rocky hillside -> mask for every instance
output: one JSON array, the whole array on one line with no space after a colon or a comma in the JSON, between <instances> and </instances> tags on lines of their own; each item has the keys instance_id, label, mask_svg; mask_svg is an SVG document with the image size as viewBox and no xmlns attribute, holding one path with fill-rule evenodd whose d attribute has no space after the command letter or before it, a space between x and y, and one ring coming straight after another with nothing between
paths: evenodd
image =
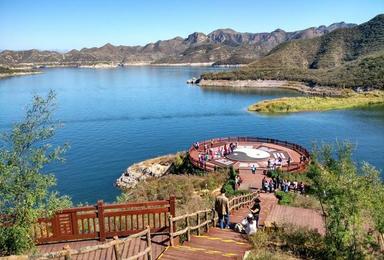
<instances>
[{"instance_id":1,"label":"rocky hillside","mask_svg":"<svg viewBox=\"0 0 384 260\"><path fill-rule=\"evenodd\" d=\"M345 87L365 87L384 88L384 15L379 15L371 20L358 26L336 30L320 37L309 39L291 41L281 44L272 50L269 54L245 67L235 71L225 73L209 74L202 75L204 79L209 79L244 80L253 79L275 79L294 80L306 82L312 85L323 85Z\"/></svg>"},{"instance_id":2,"label":"rocky hillside","mask_svg":"<svg viewBox=\"0 0 384 260\"><path fill-rule=\"evenodd\" d=\"M111 44L107 44L101 47L88 48L84 48L80 50L72 50L66 53L61 53L53 51L40 51L36 50L18 51L14 51L6 50L0 53L0 65L15 66L23 64L44 65L85 65L101 63L129 64L138 63L205 63L230 64L249 63L258 59L266 55L274 48L280 44L288 41L300 39L311 39L323 35L340 28L350 28L356 25L342 22L327 26L313 27L298 31L293 32L289 32L279 29L269 33L243 33L237 32L231 29L221 29L213 31L207 35L197 32L191 34L186 38L176 37L172 39L150 43L144 46L115 46Z\"/></svg>"}]
</instances>

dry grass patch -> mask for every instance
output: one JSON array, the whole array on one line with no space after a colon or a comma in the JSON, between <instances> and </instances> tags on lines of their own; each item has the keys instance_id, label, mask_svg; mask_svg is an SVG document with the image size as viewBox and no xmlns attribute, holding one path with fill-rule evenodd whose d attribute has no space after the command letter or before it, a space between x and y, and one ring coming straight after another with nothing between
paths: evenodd
<instances>
[{"instance_id":1,"label":"dry grass patch","mask_svg":"<svg viewBox=\"0 0 384 260\"><path fill-rule=\"evenodd\" d=\"M347 97L302 97L280 98L269 100L265 100L252 105L248 107L249 111L264 113L287 113L311 111L322 111L344 109L360 108L369 107L375 105L384 105L384 91L375 91L362 94L354 94Z\"/></svg>"}]
</instances>

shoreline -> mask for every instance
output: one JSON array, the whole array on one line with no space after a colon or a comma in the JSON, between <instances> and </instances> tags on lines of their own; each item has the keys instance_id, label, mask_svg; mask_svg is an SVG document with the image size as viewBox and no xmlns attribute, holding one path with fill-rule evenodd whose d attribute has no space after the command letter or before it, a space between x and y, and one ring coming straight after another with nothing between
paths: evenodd
<instances>
[{"instance_id":1,"label":"shoreline","mask_svg":"<svg viewBox=\"0 0 384 260\"><path fill-rule=\"evenodd\" d=\"M32 75L36 74L40 74L43 72L39 71L32 71L30 72L21 72L5 73L0 73L0 79L4 79L9 77L20 76Z\"/></svg>"},{"instance_id":2,"label":"shoreline","mask_svg":"<svg viewBox=\"0 0 384 260\"><path fill-rule=\"evenodd\" d=\"M218 87L216 88L225 87L229 87L235 89L249 88L250 89L284 89L293 90L307 95L316 96L341 97L347 96L353 93L353 90L349 89L339 89L330 87L318 86L314 87L310 87L301 82L281 80L223 80L209 80L201 79L198 85L201 87Z\"/></svg>"}]
</instances>

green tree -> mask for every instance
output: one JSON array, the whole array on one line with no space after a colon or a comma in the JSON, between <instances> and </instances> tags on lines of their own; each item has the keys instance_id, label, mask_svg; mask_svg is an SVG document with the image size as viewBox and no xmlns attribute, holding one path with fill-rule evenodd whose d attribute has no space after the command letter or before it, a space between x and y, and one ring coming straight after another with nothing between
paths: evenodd
<instances>
[{"instance_id":1,"label":"green tree","mask_svg":"<svg viewBox=\"0 0 384 260\"><path fill-rule=\"evenodd\" d=\"M320 147L315 147L313 160L315 160L309 171L309 176L313 181L313 189L322 206L326 224L326 234L325 241L330 258L338 258L359 259L364 257L367 252L372 252L372 243L367 243L367 241L372 241L371 233L367 229L367 225L376 232L383 232L383 222L382 218L383 210L383 184L379 177L379 172L371 166L365 164L361 167L357 167L352 159L353 144L345 143L338 143L334 146L330 145L324 145Z\"/></svg>"},{"instance_id":2,"label":"green tree","mask_svg":"<svg viewBox=\"0 0 384 260\"><path fill-rule=\"evenodd\" d=\"M39 217L47 217L51 215L60 208L67 207L71 205L70 199L65 196L61 197L51 188L56 185L56 180L53 174L45 172L45 166L51 162L56 160L63 161L62 155L68 147L65 145L61 147L54 147L48 143L49 139L53 137L59 124L52 119L52 113L55 108L55 94L51 91L46 98L35 96L32 104L27 107L26 115L22 122L16 123L10 131L2 136L0 147L0 255L18 254L30 252L34 247L34 239L31 233L31 228Z\"/></svg>"}]
</instances>

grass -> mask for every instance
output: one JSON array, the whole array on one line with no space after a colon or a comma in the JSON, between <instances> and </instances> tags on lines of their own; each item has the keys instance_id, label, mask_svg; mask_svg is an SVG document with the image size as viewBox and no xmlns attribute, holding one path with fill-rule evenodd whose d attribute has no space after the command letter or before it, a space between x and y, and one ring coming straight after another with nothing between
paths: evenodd
<instances>
[{"instance_id":1,"label":"grass","mask_svg":"<svg viewBox=\"0 0 384 260\"><path fill-rule=\"evenodd\" d=\"M280 98L269 100L265 100L252 105L248 107L248 110L261 113L289 113L311 111L323 111L344 109L361 108L384 104L384 91L373 91L368 93L358 93L345 97L298 97Z\"/></svg>"},{"instance_id":2,"label":"grass","mask_svg":"<svg viewBox=\"0 0 384 260\"><path fill-rule=\"evenodd\" d=\"M202 176L190 175L170 175L159 178L153 178L142 181L133 189L124 190L117 199L119 202L134 201L147 201L168 199L171 195L175 195L177 200L177 215L193 212L198 210L212 207L212 205L215 195L215 190L220 189L227 179L227 174L219 173L210 173Z\"/></svg>"},{"instance_id":3,"label":"grass","mask_svg":"<svg viewBox=\"0 0 384 260\"><path fill-rule=\"evenodd\" d=\"M260 230L255 234L249 237L249 240L253 249L247 259L247 260L266 259L326 259L324 239L316 232L301 228L297 228L292 226L288 226L284 229Z\"/></svg>"}]
</instances>

